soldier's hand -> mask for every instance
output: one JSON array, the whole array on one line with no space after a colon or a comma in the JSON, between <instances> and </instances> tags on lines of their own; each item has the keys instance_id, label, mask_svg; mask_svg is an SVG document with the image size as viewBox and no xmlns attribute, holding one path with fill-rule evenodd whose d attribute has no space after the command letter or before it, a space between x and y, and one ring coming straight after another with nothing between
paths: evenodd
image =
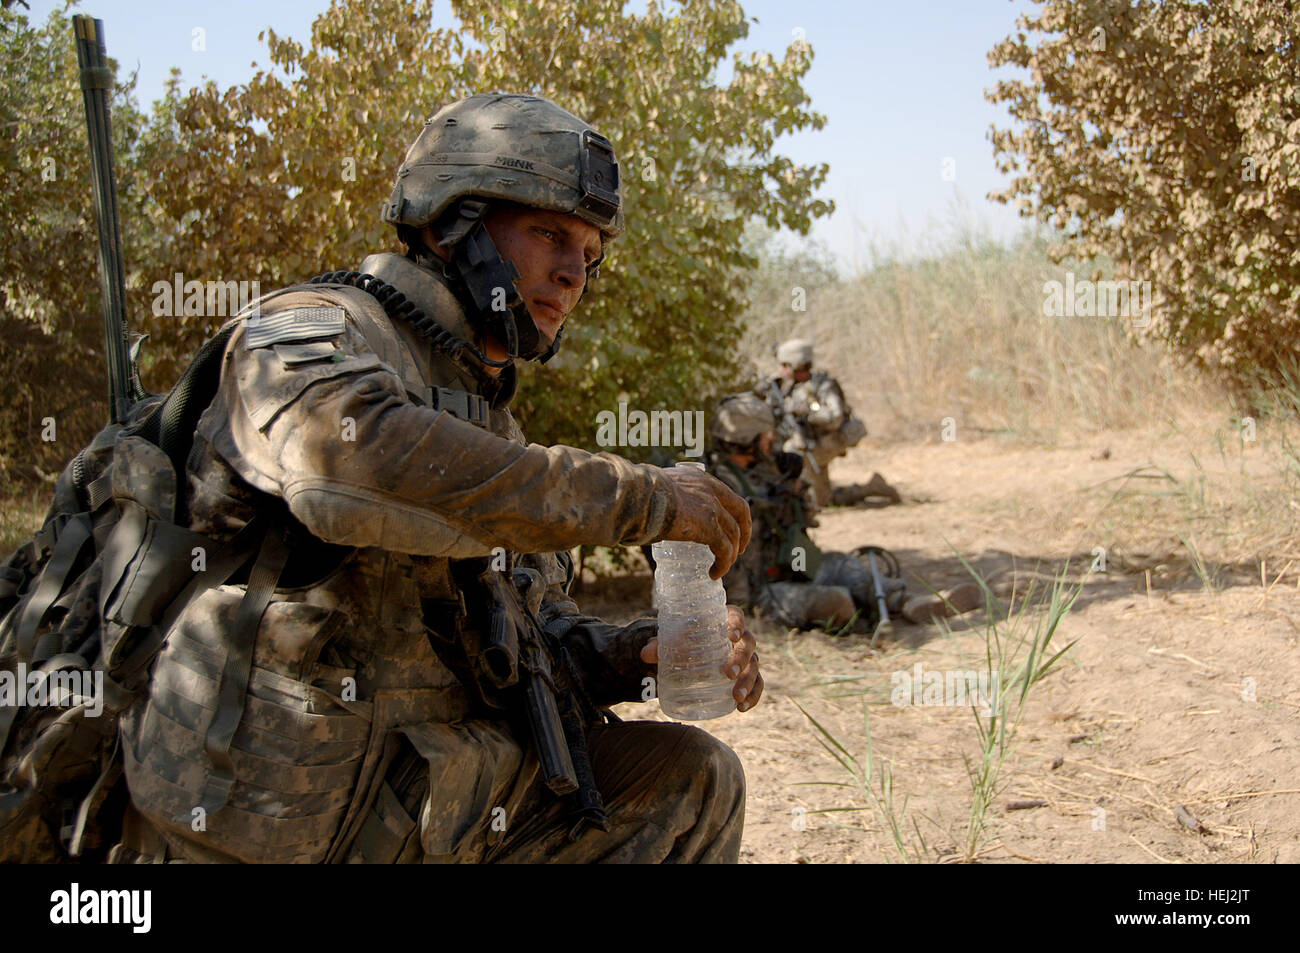
<instances>
[{"instance_id":1,"label":"soldier's hand","mask_svg":"<svg viewBox=\"0 0 1300 953\"><path fill-rule=\"evenodd\" d=\"M663 535L663 539L691 541L709 546L716 557L710 572L711 579L719 579L726 573L748 544L751 530L751 518L748 503L724 484L701 470L690 467L664 468L663 473L672 481L676 494L677 509L675 518Z\"/></svg>"},{"instance_id":2,"label":"soldier's hand","mask_svg":"<svg viewBox=\"0 0 1300 953\"><path fill-rule=\"evenodd\" d=\"M764 684L759 668L759 662L754 636L747 630L743 612L735 606L727 606L727 630L729 639L733 642L732 651L724 672L728 678L734 679L733 696L737 702L737 711L751 710L758 702L763 692ZM640 653L642 661L648 664L658 664L657 637L647 640Z\"/></svg>"},{"instance_id":3,"label":"soldier's hand","mask_svg":"<svg viewBox=\"0 0 1300 953\"><path fill-rule=\"evenodd\" d=\"M727 606L728 636L733 643L732 650L725 672L729 678L734 678L736 683L733 688L733 695L737 701L737 711L751 710L759 701L765 685L759 669L759 659L756 649L756 641L747 628L744 613L736 606Z\"/></svg>"}]
</instances>

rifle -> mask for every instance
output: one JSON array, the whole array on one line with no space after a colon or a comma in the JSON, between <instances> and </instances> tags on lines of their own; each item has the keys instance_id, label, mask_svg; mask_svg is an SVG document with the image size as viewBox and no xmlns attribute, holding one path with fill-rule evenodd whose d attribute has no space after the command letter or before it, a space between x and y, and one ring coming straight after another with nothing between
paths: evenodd
<instances>
[{"instance_id":1,"label":"rifle","mask_svg":"<svg viewBox=\"0 0 1300 953\"><path fill-rule=\"evenodd\" d=\"M867 556L867 564L872 584L872 595L874 599L877 615L872 644L882 635L888 636L893 634L894 630L887 604L890 599L900 599L904 586L901 570L895 557L882 547L869 545L856 548L851 554L861 560L862 556Z\"/></svg>"},{"instance_id":2,"label":"rifle","mask_svg":"<svg viewBox=\"0 0 1300 953\"><path fill-rule=\"evenodd\" d=\"M130 405L145 395L134 372L130 354L125 309L124 274L112 148L109 99L113 85L113 72L107 64L102 21L86 15L75 15L73 19L90 148L93 189L96 207L101 287L103 302L106 353L109 369L109 407L111 424L125 424Z\"/></svg>"},{"instance_id":3,"label":"rifle","mask_svg":"<svg viewBox=\"0 0 1300 953\"><path fill-rule=\"evenodd\" d=\"M608 820L595 779L586 742L586 724L601 717L581 688L581 679L566 648L547 631L537 615L546 586L540 575L530 569L496 570L484 559L453 560L451 572L459 593L457 599L422 600L431 645L445 665L459 677L485 716L506 715L522 737L531 737L545 785L556 795L569 796L573 823L568 836L574 841L587 826L608 830Z\"/></svg>"},{"instance_id":4,"label":"rifle","mask_svg":"<svg viewBox=\"0 0 1300 953\"><path fill-rule=\"evenodd\" d=\"M876 634L892 635L893 629L886 603L886 596L879 568L876 559L876 553L868 549L869 568L872 580L875 600L878 614L878 620L876 628Z\"/></svg>"}]
</instances>

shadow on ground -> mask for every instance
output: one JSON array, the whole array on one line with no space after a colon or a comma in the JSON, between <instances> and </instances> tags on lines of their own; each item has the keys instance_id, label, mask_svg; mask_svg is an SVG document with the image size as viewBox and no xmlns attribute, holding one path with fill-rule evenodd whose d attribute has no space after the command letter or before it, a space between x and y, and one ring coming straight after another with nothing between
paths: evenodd
<instances>
[{"instance_id":1,"label":"shadow on ground","mask_svg":"<svg viewBox=\"0 0 1300 953\"><path fill-rule=\"evenodd\" d=\"M1049 598L1055 580L1062 577L1068 592L1079 589L1073 608L1077 611L1093 603L1178 592L1217 591L1239 586L1260 586L1260 570L1257 562L1226 563L1202 562L1186 552L1140 553L1109 553L1104 573L1095 552L1079 552L1066 557L994 550L937 557L931 552L903 548L891 550L901 564L909 595L934 592L982 578L1005 609ZM653 575L642 568L623 574L586 578L574 593L584 610L617 623L652 614ZM899 619L890 646L915 648L944 635L938 624L913 625ZM982 627L984 615L981 609L947 621L954 633ZM844 647L857 647L871 640L868 634L843 635Z\"/></svg>"}]
</instances>

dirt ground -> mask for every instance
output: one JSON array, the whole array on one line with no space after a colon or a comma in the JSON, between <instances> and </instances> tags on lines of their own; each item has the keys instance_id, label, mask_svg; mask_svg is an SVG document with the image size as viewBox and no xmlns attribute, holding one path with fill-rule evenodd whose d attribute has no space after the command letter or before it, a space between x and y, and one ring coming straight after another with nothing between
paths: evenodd
<instances>
[{"instance_id":1,"label":"dirt ground","mask_svg":"<svg viewBox=\"0 0 1300 953\"><path fill-rule=\"evenodd\" d=\"M1268 470L1263 454L1218 456L1170 435L1103 435L1069 448L1016 447L995 439L858 448L832 472L837 483L864 480L876 468L902 491L904 503L886 508L828 510L812 535L825 550L879 543L898 555L914 592L970 579L958 553L1004 594L1067 569L1080 594L1052 641L1054 648L1078 641L1030 694L973 857L981 862L1300 863L1300 552L1292 566L1283 535L1271 555L1244 556L1196 521L1215 511L1214 486L1264 485ZM892 770L895 807L908 856L949 863L966 857L972 797L966 762L979 754L974 715L968 707L896 706L889 701L893 672L980 669L986 653L984 614L976 611L943 627L901 625L895 638L872 649L869 636L789 632L756 622L767 692L756 710L701 724L739 753L747 773L748 801L743 862L899 862L904 854L849 773L831 758L802 707L866 764L868 723L878 779L882 763ZM588 585L583 608L620 621L645 614L650 604L650 576L636 574ZM624 717L663 718L653 701L619 708ZM1100 571L1098 546L1106 548L1106 573Z\"/></svg>"}]
</instances>

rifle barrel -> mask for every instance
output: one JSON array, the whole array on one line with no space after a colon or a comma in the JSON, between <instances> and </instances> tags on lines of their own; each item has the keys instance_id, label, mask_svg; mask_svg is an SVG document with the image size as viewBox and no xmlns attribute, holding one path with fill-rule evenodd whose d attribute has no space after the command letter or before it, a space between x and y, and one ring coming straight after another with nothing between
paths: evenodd
<instances>
[{"instance_id":1,"label":"rifle barrel","mask_svg":"<svg viewBox=\"0 0 1300 953\"><path fill-rule=\"evenodd\" d=\"M109 367L109 405L111 422L125 423L131 395L129 349L125 308L124 270L120 237L120 223L115 181L109 103L113 82L112 70L107 65L102 21L86 15L76 15L73 19L91 152L91 167L97 219L101 289L103 300L106 355Z\"/></svg>"}]
</instances>

